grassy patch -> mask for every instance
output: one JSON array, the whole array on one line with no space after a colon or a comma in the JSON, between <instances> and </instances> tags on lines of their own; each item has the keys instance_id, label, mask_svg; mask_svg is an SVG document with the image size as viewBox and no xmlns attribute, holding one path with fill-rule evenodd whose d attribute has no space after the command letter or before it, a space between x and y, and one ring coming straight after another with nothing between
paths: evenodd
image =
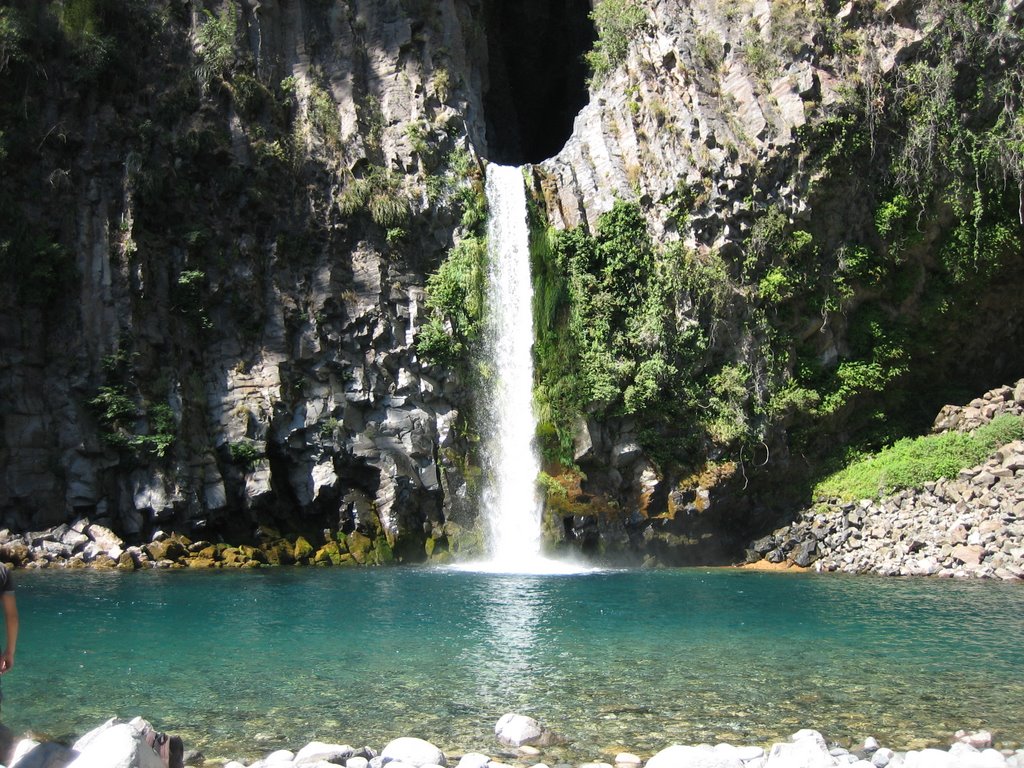
<instances>
[{"instance_id":1,"label":"grassy patch","mask_svg":"<svg viewBox=\"0 0 1024 768\"><path fill-rule=\"evenodd\" d=\"M836 498L847 500L878 497L901 489L919 489L927 482L954 477L962 470L980 464L998 447L1014 440L1024 438L1024 419L1011 415L1003 415L971 433L950 432L900 440L876 454L862 459L823 479L814 489L814 498Z\"/></svg>"}]
</instances>

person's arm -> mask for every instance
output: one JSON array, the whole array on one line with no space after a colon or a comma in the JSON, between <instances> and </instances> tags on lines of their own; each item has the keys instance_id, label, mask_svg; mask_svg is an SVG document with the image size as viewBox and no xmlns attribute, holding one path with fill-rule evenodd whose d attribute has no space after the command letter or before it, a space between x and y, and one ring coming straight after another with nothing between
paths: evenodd
<instances>
[{"instance_id":1,"label":"person's arm","mask_svg":"<svg viewBox=\"0 0 1024 768\"><path fill-rule=\"evenodd\" d=\"M18 612L14 592L4 592L1 599L6 627L6 644L0 657L0 673L10 670L13 666L19 626Z\"/></svg>"}]
</instances>

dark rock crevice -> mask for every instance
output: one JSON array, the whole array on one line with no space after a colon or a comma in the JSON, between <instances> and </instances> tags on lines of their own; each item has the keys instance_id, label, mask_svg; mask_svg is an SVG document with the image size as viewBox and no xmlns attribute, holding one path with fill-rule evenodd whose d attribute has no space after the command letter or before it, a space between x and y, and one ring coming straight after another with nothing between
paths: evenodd
<instances>
[{"instance_id":1,"label":"dark rock crevice","mask_svg":"<svg viewBox=\"0 0 1024 768\"><path fill-rule=\"evenodd\" d=\"M487 0L485 7L488 49L488 84L484 94L488 155L491 160L506 164L535 163L557 154L571 134L575 115L587 103L586 66L583 58L596 38L588 0Z\"/></svg>"}]
</instances>

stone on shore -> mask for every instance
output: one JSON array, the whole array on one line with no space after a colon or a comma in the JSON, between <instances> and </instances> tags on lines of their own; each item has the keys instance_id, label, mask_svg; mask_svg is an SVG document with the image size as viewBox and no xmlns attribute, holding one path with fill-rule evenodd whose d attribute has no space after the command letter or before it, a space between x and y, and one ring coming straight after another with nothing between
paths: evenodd
<instances>
[{"instance_id":1,"label":"stone on shore","mask_svg":"<svg viewBox=\"0 0 1024 768\"><path fill-rule=\"evenodd\" d=\"M876 768L885 768L892 760L894 756L894 753L892 749L881 747L876 747L871 757L871 764Z\"/></svg>"},{"instance_id":2,"label":"stone on shore","mask_svg":"<svg viewBox=\"0 0 1024 768\"><path fill-rule=\"evenodd\" d=\"M720 750L716 750L708 745L696 746L672 745L655 754L647 763L646 768L742 768L743 764L739 758Z\"/></svg>"},{"instance_id":3,"label":"stone on shore","mask_svg":"<svg viewBox=\"0 0 1024 768\"><path fill-rule=\"evenodd\" d=\"M767 768L829 768L837 764L836 758L831 755L826 742L819 732L807 728L792 735L790 743L777 743L772 746L766 764Z\"/></svg>"},{"instance_id":4,"label":"stone on shore","mask_svg":"<svg viewBox=\"0 0 1024 768\"><path fill-rule=\"evenodd\" d=\"M97 734L90 734L91 738L73 761L68 764L68 768L165 768L162 760L150 746L144 742L141 732L129 723L117 723L105 728Z\"/></svg>"},{"instance_id":5,"label":"stone on shore","mask_svg":"<svg viewBox=\"0 0 1024 768\"><path fill-rule=\"evenodd\" d=\"M354 755L355 750L352 746L315 741L306 745L295 754L294 763L298 765L320 761L342 765Z\"/></svg>"},{"instance_id":6,"label":"stone on shore","mask_svg":"<svg viewBox=\"0 0 1024 768\"><path fill-rule=\"evenodd\" d=\"M67 747L56 743L40 743L29 739L25 739L19 743L12 756L10 762L11 768L63 768L75 758L76 753Z\"/></svg>"},{"instance_id":7,"label":"stone on shore","mask_svg":"<svg viewBox=\"0 0 1024 768\"><path fill-rule=\"evenodd\" d=\"M422 739L410 737L402 737L393 740L385 747L381 754L385 762L396 761L418 768L432 765L447 766L447 759L441 750L429 742Z\"/></svg>"},{"instance_id":8,"label":"stone on shore","mask_svg":"<svg viewBox=\"0 0 1024 768\"><path fill-rule=\"evenodd\" d=\"M558 737L551 731L532 718L514 713L507 713L498 720L495 726L495 736L500 744L517 748L525 745L536 746L548 746L558 741Z\"/></svg>"},{"instance_id":9,"label":"stone on shore","mask_svg":"<svg viewBox=\"0 0 1024 768\"><path fill-rule=\"evenodd\" d=\"M615 765L621 768L633 768L642 765L643 761L639 756L631 753L618 753L614 759Z\"/></svg>"},{"instance_id":10,"label":"stone on shore","mask_svg":"<svg viewBox=\"0 0 1024 768\"><path fill-rule=\"evenodd\" d=\"M463 755L459 761L456 768L485 768L491 760L488 756L478 752L470 752Z\"/></svg>"}]
</instances>

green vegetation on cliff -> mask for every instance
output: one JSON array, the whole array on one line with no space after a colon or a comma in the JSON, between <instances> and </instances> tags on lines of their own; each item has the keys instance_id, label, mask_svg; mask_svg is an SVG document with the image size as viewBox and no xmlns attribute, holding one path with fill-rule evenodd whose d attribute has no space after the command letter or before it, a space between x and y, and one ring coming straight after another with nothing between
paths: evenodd
<instances>
[{"instance_id":1,"label":"green vegetation on cliff","mask_svg":"<svg viewBox=\"0 0 1024 768\"><path fill-rule=\"evenodd\" d=\"M814 495L818 498L836 498L846 501L883 496L902 489L920 489L927 483L943 478L955 478L960 471L981 464L995 449L1012 441L1024 438L1024 420L1017 416L1004 415L970 433L953 431L916 438L903 438L873 455L860 459L843 469L825 478L816 485Z\"/></svg>"},{"instance_id":2,"label":"green vegetation on cliff","mask_svg":"<svg viewBox=\"0 0 1024 768\"><path fill-rule=\"evenodd\" d=\"M963 350L993 342L978 326L978 317L1006 312L1022 279L1021 183L1024 178L1024 90L1018 72L1003 59L1022 45L1013 21L989 3L931 0L921 12L934 22L914 55L885 74L873 62L850 74L847 99L813 111L797 136L811 217L799 218L778 198L748 198L743 247L724 250L651 240L647 219L666 215L666 228L685 231L695 211L709 203L709 185L682 180L659 208L618 200L593 229L543 233L544 222L535 222L534 254L540 434L547 458L571 467L573 436L580 418L635 418L645 451L666 469L698 466L712 456L745 460L756 451L803 457L801 473L821 471L824 457L836 451L873 450L924 428L940 405L986 384L963 358ZM825 54L839 68L860 53L852 39L833 30L822 38ZM1006 360L1007 376L1019 371L1020 360Z\"/></svg>"}]
</instances>

